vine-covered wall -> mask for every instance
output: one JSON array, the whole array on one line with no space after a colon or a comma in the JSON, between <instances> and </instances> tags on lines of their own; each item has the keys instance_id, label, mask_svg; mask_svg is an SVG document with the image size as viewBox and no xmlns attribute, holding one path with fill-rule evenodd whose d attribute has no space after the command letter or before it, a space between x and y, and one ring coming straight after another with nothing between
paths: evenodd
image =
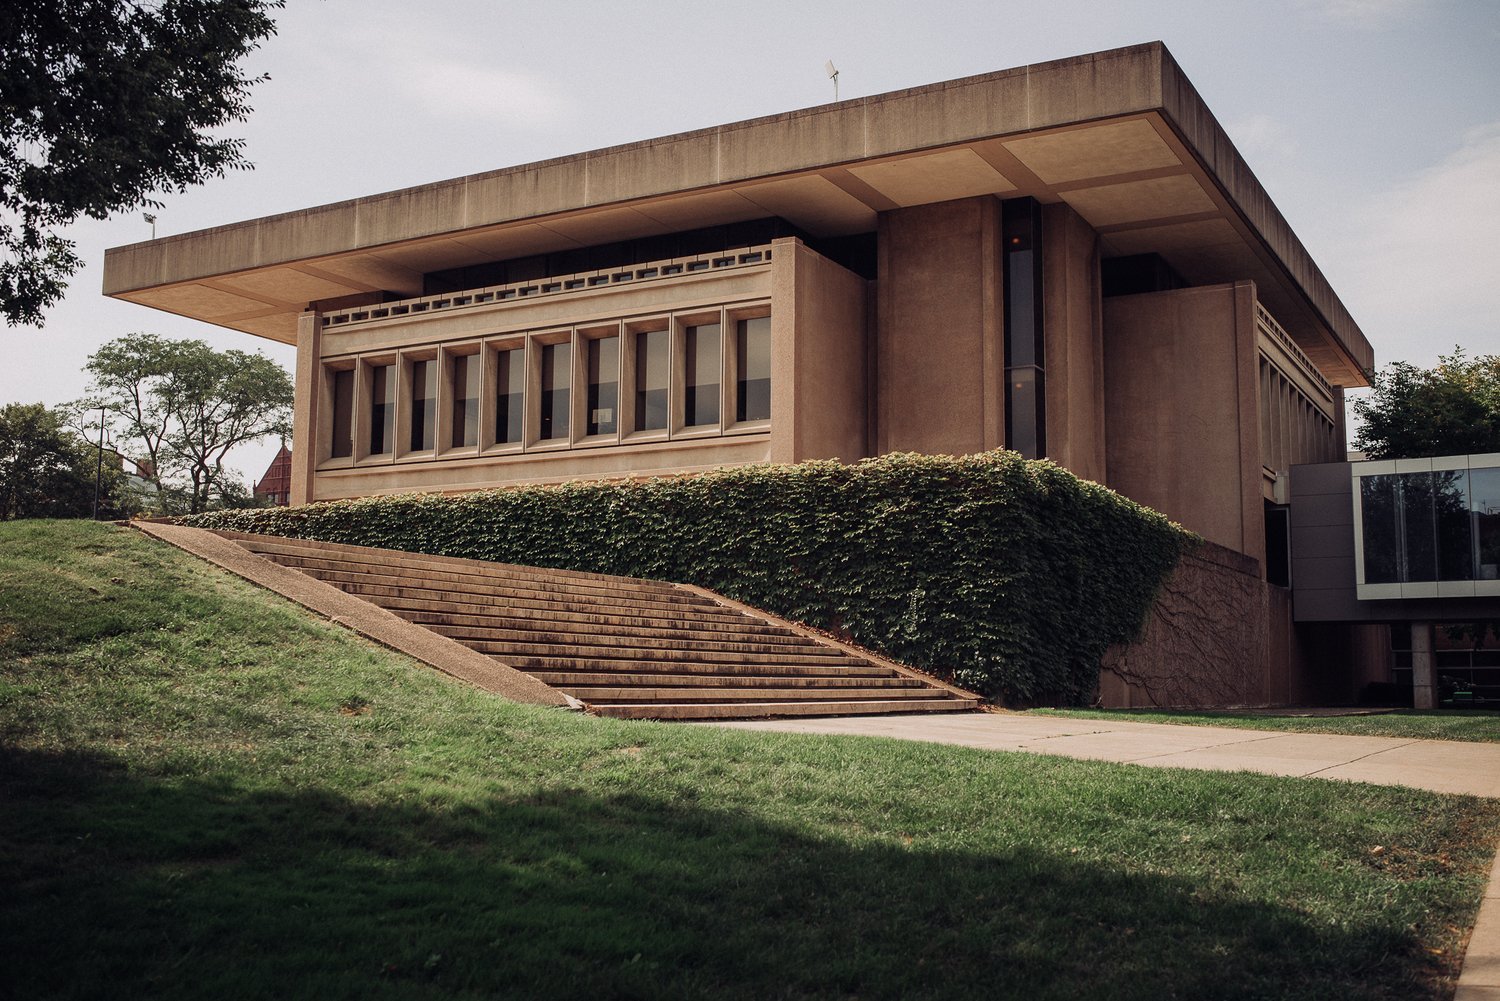
<instances>
[{"instance_id":1,"label":"vine-covered wall","mask_svg":"<svg viewBox=\"0 0 1500 1001\"><path fill-rule=\"evenodd\" d=\"M1006 703L1087 703L1096 692L1101 657L1110 645L1135 639L1163 582L1197 538L1160 515L1049 463L997 451L963 457L893 454L848 465L832 461L738 467L696 476L476 492L459 495L407 494L279 509L220 511L184 520L191 525L531 565L689 582L840 636Z\"/></svg>"}]
</instances>

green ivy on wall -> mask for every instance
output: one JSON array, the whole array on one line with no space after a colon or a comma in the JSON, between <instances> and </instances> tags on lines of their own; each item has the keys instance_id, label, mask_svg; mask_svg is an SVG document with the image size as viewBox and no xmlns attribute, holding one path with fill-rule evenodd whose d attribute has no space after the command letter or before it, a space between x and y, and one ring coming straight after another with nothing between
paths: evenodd
<instances>
[{"instance_id":1,"label":"green ivy on wall","mask_svg":"<svg viewBox=\"0 0 1500 1001\"><path fill-rule=\"evenodd\" d=\"M521 564L689 582L842 637L1006 703L1084 703L1095 694L1100 657L1111 644L1136 638L1161 584L1197 538L1159 514L1049 463L996 451L961 457L897 453L848 465L833 461L739 467L693 476L486 491L455 495L407 494L279 509L225 510L182 520L197 526Z\"/></svg>"}]
</instances>

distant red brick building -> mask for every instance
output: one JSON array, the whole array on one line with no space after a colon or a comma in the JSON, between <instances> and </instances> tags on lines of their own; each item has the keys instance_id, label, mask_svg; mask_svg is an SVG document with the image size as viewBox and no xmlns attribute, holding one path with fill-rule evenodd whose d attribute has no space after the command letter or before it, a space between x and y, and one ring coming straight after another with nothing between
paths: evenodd
<instances>
[{"instance_id":1,"label":"distant red brick building","mask_svg":"<svg viewBox=\"0 0 1500 1001\"><path fill-rule=\"evenodd\" d=\"M283 445L254 489L254 495L258 498L266 498L270 504L277 506L285 506L289 504L291 484L291 451Z\"/></svg>"}]
</instances>

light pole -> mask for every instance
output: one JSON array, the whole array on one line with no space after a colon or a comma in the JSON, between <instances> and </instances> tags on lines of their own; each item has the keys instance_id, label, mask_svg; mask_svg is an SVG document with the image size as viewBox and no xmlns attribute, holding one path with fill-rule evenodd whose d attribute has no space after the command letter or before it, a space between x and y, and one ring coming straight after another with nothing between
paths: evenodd
<instances>
[{"instance_id":1,"label":"light pole","mask_svg":"<svg viewBox=\"0 0 1500 1001\"><path fill-rule=\"evenodd\" d=\"M98 521L99 506L102 477L102 459L105 435L105 407L101 403L100 410L100 430L96 468L96 479L93 504L93 520Z\"/></svg>"}]
</instances>

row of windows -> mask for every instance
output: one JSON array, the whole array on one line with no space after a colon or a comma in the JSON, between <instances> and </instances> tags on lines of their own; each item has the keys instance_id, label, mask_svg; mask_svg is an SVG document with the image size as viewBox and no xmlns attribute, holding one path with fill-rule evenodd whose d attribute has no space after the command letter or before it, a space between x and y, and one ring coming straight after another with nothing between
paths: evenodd
<instances>
[{"instance_id":1,"label":"row of windows","mask_svg":"<svg viewBox=\"0 0 1500 1001\"><path fill-rule=\"evenodd\" d=\"M764 430L771 414L771 322L767 306L759 306L596 324L335 360L325 364L325 458L355 460L580 446Z\"/></svg>"}]
</instances>

